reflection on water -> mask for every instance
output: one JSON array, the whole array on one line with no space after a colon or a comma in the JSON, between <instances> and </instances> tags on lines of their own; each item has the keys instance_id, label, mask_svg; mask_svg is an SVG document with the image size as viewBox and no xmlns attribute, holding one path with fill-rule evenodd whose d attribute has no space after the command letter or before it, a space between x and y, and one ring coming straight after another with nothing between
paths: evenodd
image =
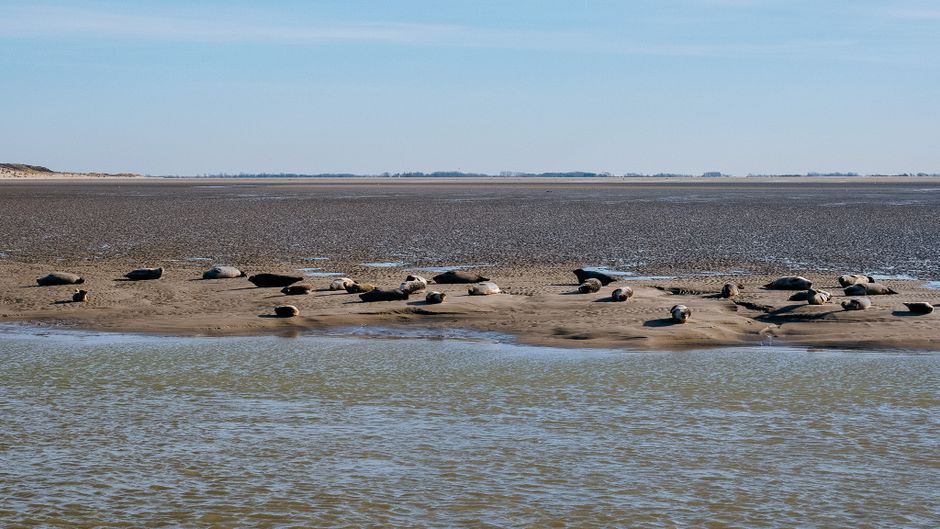
<instances>
[{"instance_id":1,"label":"reflection on water","mask_svg":"<svg viewBox=\"0 0 940 529\"><path fill-rule=\"evenodd\" d=\"M690 526L737 527L936 527L940 514L940 443L940 356L929 354L814 353L777 347L680 353L639 353L548 349L487 342L353 339L336 337L189 339L96 335L30 335L6 333L0 339L0 526L85 527L205 526L222 527L513 527Z\"/></svg>"}]
</instances>

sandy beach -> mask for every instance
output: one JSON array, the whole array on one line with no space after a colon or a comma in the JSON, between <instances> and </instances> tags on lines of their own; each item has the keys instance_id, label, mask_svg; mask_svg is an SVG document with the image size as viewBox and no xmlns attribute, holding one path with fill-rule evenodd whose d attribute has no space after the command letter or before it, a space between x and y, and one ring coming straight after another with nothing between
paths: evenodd
<instances>
[{"instance_id":1,"label":"sandy beach","mask_svg":"<svg viewBox=\"0 0 940 529\"><path fill-rule=\"evenodd\" d=\"M440 331L458 328L502 334L524 343L559 346L681 350L724 345L782 343L817 347L939 349L938 313L912 316L901 302L922 301L940 303L940 291L924 286L937 277L940 228L919 220L939 204L938 179L795 181L505 181L348 181L142 180L111 182L4 182L0 188L0 321L98 330L184 335L294 334L321 330L389 334L402 327ZM463 285L431 286L449 295L443 305L426 305L422 293L406 301L360 303L357 296L327 290L332 273L395 288L410 272L431 278L443 266L476 270L496 282L506 293L487 297L469 297ZM214 264L234 264L250 274L264 272L312 274L303 281L316 289L310 296L283 296L278 289L256 288L245 279L200 280L202 272ZM842 273L880 274L900 295L872 297L872 309L844 312L838 303L845 299L836 279ZM759 287L777 275L802 274L835 295L832 303L816 306L787 300L792 292L765 290ZM594 294L578 294L573 268L599 265L622 273L622 279ZM81 274L90 293L89 303L67 303L74 286L37 287L35 279L54 270ZM157 281L123 282L123 273L140 266L164 266L165 276ZM675 326L667 320L669 307L683 303L694 311L689 323ZM634 299L623 303L604 302L614 288L627 285L636 291ZM290 319L271 318L275 304L296 304L302 316ZM745 286L734 302L715 296L727 281Z\"/></svg>"}]
</instances>

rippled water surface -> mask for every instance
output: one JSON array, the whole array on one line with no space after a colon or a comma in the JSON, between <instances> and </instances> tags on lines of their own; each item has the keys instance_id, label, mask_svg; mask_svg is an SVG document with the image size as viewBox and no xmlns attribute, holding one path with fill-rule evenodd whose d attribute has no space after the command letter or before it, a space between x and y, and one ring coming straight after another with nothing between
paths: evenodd
<instances>
[{"instance_id":1,"label":"rippled water surface","mask_svg":"<svg viewBox=\"0 0 940 529\"><path fill-rule=\"evenodd\" d=\"M0 333L0 527L795 527L940 527L940 355L817 352L772 348L704 351L691 353L636 353L545 349L486 342L404 339L384 340L331 337L188 339L54 334Z\"/></svg>"}]
</instances>

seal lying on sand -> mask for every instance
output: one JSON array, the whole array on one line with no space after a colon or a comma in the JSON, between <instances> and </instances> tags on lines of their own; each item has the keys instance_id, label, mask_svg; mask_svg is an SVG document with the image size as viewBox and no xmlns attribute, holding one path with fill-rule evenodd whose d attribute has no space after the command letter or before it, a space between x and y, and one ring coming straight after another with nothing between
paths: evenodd
<instances>
[{"instance_id":1,"label":"seal lying on sand","mask_svg":"<svg viewBox=\"0 0 940 529\"><path fill-rule=\"evenodd\" d=\"M588 278L583 282L579 285L578 290L582 294L598 292L602 286L600 280L593 278Z\"/></svg>"},{"instance_id":2,"label":"seal lying on sand","mask_svg":"<svg viewBox=\"0 0 940 529\"><path fill-rule=\"evenodd\" d=\"M447 294L437 291L432 291L427 293L425 300L428 304L439 304L443 302Z\"/></svg>"},{"instance_id":3,"label":"seal lying on sand","mask_svg":"<svg viewBox=\"0 0 940 529\"><path fill-rule=\"evenodd\" d=\"M84 283L84 279L77 274L65 272L53 272L45 276L36 279L38 286L45 286L62 285L73 284L80 284Z\"/></svg>"},{"instance_id":4,"label":"seal lying on sand","mask_svg":"<svg viewBox=\"0 0 940 529\"><path fill-rule=\"evenodd\" d=\"M687 306L683 305L674 305L670 310L671 320L676 323L686 323L691 315L691 310Z\"/></svg>"},{"instance_id":5,"label":"seal lying on sand","mask_svg":"<svg viewBox=\"0 0 940 529\"><path fill-rule=\"evenodd\" d=\"M604 286L606 286L617 279L612 276L602 272L591 270L579 269L572 271L577 277L579 284L583 284L588 279L596 279Z\"/></svg>"},{"instance_id":6,"label":"seal lying on sand","mask_svg":"<svg viewBox=\"0 0 940 529\"><path fill-rule=\"evenodd\" d=\"M500 288L494 282L481 282L468 288L468 294L472 296L483 296L497 294L501 292Z\"/></svg>"},{"instance_id":7,"label":"seal lying on sand","mask_svg":"<svg viewBox=\"0 0 940 529\"><path fill-rule=\"evenodd\" d=\"M841 303L842 308L847 311L854 310L866 310L871 307L872 304L870 299L864 297L862 298L853 298L848 300Z\"/></svg>"},{"instance_id":8,"label":"seal lying on sand","mask_svg":"<svg viewBox=\"0 0 940 529\"><path fill-rule=\"evenodd\" d=\"M763 288L775 290L809 290L812 286L812 281L809 280L801 276L789 276L779 278L765 285Z\"/></svg>"},{"instance_id":9,"label":"seal lying on sand","mask_svg":"<svg viewBox=\"0 0 940 529\"><path fill-rule=\"evenodd\" d=\"M722 298L732 298L738 296L740 292L738 285L727 283L723 286L720 294Z\"/></svg>"},{"instance_id":10,"label":"seal lying on sand","mask_svg":"<svg viewBox=\"0 0 940 529\"><path fill-rule=\"evenodd\" d=\"M416 281L421 282L425 284L425 286L429 284L429 281L425 278L421 276L415 275L408 275L405 280L406 282L409 281Z\"/></svg>"},{"instance_id":11,"label":"seal lying on sand","mask_svg":"<svg viewBox=\"0 0 940 529\"><path fill-rule=\"evenodd\" d=\"M162 266L155 268L140 268L133 270L125 275L126 278L133 281L146 280L153 280L158 279L162 276L163 270Z\"/></svg>"},{"instance_id":12,"label":"seal lying on sand","mask_svg":"<svg viewBox=\"0 0 940 529\"><path fill-rule=\"evenodd\" d=\"M88 302L88 291L76 289L72 297L72 302Z\"/></svg>"},{"instance_id":13,"label":"seal lying on sand","mask_svg":"<svg viewBox=\"0 0 940 529\"><path fill-rule=\"evenodd\" d=\"M275 306L274 310L277 317L286 318L298 316L300 312L298 308L292 305L284 305L282 306Z\"/></svg>"},{"instance_id":14,"label":"seal lying on sand","mask_svg":"<svg viewBox=\"0 0 940 529\"><path fill-rule=\"evenodd\" d=\"M421 281L415 280L406 280L405 282L401 283L399 289L408 293L411 294L423 291L427 288L427 283Z\"/></svg>"},{"instance_id":15,"label":"seal lying on sand","mask_svg":"<svg viewBox=\"0 0 940 529\"><path fill-rule=\"evenodd\" d=\"M351 294L368 292L377 289L374 285L369 283L365 283L353 282L345 287L346 292Z\"/></svg>"},{"instance_id":16,"label":"seal lying on sand","mask_svg":"<svg viewBox=\"0 0 940 529\"><path fill-rule=\"evenodd\" d=\"M303 276L298 276L267 273L254 275L249 277L248 280L260 288L269 288L284 287L303 280Z\"/></svg>"},{"instance_id":17,"label":"seal lying on sand","mask_svg":"<svg viewBox=\"0 0 940 529\"><path fill-rule=\"evenodd\" d=\"M862 283L849 286L844 289L845 296L881 295L898 294L898 292L885 285L878 283Z\"/></svg>"},{"instance_id":18,"label":"seal lying on sand","mask_svg":"<svg viewBox=\"0 0 940 529\"><path fill-rule=\"evenodd\" d=\"M489 281L489 279L478 274L470 272L457 270L453 271L450 271L434 276L433 279L437 284L465 284Z\"/></svg>"},{"instance_id":19,"label":"seal lying on sand","mask_svg":"<svg viewBox=\"0 0 940 529\"><path fill-rule=\"evenodd\" d=\"M788 298L789 301L807 301L808 297L808 291L801 291L795 293Z\"/></svg>"},{"instance_id":20,"label":"seal lying on sand","mask_svg":"<svg viewBox=\"0 0 940 529\"><path fill-rule=\"evenodd\" d=\"M806 292L806 300L808 304L813 305L821 305L826 303L830 301L832 297L830 293L826 291L813 289L808 289Z\"/></svg>"},{"instance_id":21,"label":"seal lying on sand","mask_svg":"<svg viewBox=\"0 0 940 529\"><path fill-rule=\"evenodd\" d=\"M407 300L410 294L400 289L376 289L378 288L360 294L360 299L364 302L377 302L386 301Z\"/></svg>"},{"instance_id":22,"label":"seal lying on sand","mask_svg":"<svg viewBox=\"0 0 940 529\"><path fill-rule=\"evenodd\" d=\"M611 300L617 302L622 302L633 297L634 293L632 288L628 287L622 287L614 290L611 296Z\"/></svg>"},{"instance_id":23,"label":"seal lying on sand","mask_svg":"<svg viewBox=\"0 0 940 529\"><path fill-rule=\"evenodd\" d=\"M217 279L232 278L245 277L247 274L235 267L229 266L214 266L203 273L203 279Z\"/></svg>"},{"instance_id":24,"label":"seal lying on sand","mask_svg":"<svg viewBox=\"0 0 940 529\"><path fill-rule=\"evenodd\" d=\"M355 282L351 279L346 277L341 277L333 280L330 284L329 289L332 290L346 290L348 286L353 284Z\"/></svg>"},{"instance_id":25,"label":"seal lying on sand","mask_svg":"<svg viewBox=\"0 0 940 529\"><path fill-rule=\"evenodd\" d=\"M839 282L842 287L845 287L856 284L869 283L873 283L876 281L871 276L867 276L859 274L854 274L852 275L843 275L838 278Z\"/></svg>"},{"instance_id":26,"label":"seal lying on sand","mask_svg":"<svg viewBox=\"0 0 940 529\"><path fill-rule=\"evenodd\" d=\"M312 287L308 285L294 285L282 288L281 292L286 295L308 295L312 291Z\"/></svg>"},{"instance_id":27,"label":"seal lying on sand","mask_svg":"<svg viewBox=\"0 0 940 529\"><path fill-rule=\"evenodd\" d=\"M912 302L908 303L903 303L908 309L911 313L920 314L928 314L933 313L934 307L931 303L925 302Z\"/></svg>"}]
</instances>

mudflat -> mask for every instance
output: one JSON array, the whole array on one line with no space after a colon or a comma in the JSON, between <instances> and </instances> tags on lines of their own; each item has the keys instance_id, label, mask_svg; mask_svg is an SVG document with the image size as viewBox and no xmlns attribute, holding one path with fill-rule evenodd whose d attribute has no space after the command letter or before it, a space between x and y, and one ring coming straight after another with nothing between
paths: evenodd
<instances>
[{"instance_id":1,"label":"mudflat","mask_svg":"<svg viewBox=\"0 0 940 529\"><path fill-rule=\"evenodd\" d=\"M455 179L441 180L383 179L206 180L142 178L68 181L0 181L0 319L97 329L193 335L292 333L315 328L410 325L445 328L462 327L506 333L523 342L557 345L670 349L778 341L815 346L938 348L940 311L920 317L907 312L902 301L940 302L940 291L924 286L940 277L940 223L934 222L940 201L940 179L694 179L661 181L637 179L557 180ZM424 305L422 294L405 301L360 303L357 296L325 290L333 273L394 288L411 272L429 277L448 267L464 267L492 278L506 293L472 298L460 284L431 286L449 295L442 305ZM250 274L267 271L311 274L303 283L318 289L310 296L284 296L276 289L256 289L246 279L198 280L212 264L234 264ZM844 273L876 274L901 294L875 297L868 311L842 311L837 276ZM836 295L830 304L814 306L788 301L790 293L759 288L775 275L802 274ZM54 270L80 273L91 296L89 303L66 303L74 287L36 287L35 278ZM594 294L576 294L574 267L608 267L622 279ZM164 278L154 281L118 281L128 270L141 266L165 268ZM688 324L674 325L665 320L672 304L687 304L694 312ZM283 302L299 306L302 316L286 320L267 317ZM633 286L635 298L623 303L604 302L614 287ZM744 291L734 302L715 296L725 282L742 283Z\"/></svg>"}]
</instances>

